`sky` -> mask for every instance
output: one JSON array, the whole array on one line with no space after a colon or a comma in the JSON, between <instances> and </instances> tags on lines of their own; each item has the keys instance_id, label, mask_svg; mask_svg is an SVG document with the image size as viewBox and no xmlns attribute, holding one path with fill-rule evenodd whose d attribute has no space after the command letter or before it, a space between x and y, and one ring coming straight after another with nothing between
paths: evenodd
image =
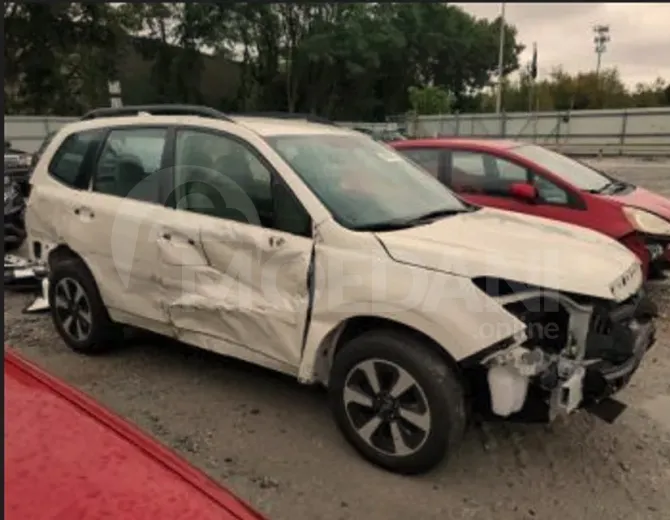
<instances>
[{"instance_id":1,"label":"sky","mask_svg":"<svg viewBox=\"0 0 670 520\"><path fill-rule=\"evenodd\" d=\"M517 28L518 40L527 46L521 57L522 64L531 60L533 42L537 42L538 54L538 79L546 77L553 67L561 65L570 73L596 69L596 56L593 40L593 25L600 24L610 26L610 41L602 58L602 67L618 66L623 82L629 87L634 87L637 82L653 82L659 75L670 83L670 3L506 3L505 12L506 21ZM500 15L500 3L455 3L477 17L494 18Z\"/></svg>"}]
</instances>

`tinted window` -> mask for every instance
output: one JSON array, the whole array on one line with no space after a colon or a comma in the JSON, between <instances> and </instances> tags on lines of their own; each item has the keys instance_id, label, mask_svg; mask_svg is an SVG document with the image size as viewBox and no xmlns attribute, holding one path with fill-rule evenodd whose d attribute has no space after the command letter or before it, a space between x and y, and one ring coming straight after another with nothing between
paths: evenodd
<instances>
[{"instance_id":1,"label":"tinted window","mask_svg":"<svg viewBox=\"0 0 670 520\"><path fill-rule=\"evenodd\" d=\"M89 183L89 172L85 171L85 159L94 153L95 149L103 132L100 130L92 130L69 135L62 143L52 158L49 167L49 171L50 175L67 185L74 188L83 189L87 188Z\"/></svg>"},{"instance_id":2,"label":"tinted window","mask_svg":"<svg viewBox=\"0 0 670 520\"><path fill-rule=\"evenodd\" d=\"M101 193L151 202L158 202L158 195L159 175L154 175L160 168L166 140L167 128L133 128L131 129L115 129L109 133L99 157L95 172L93 191Z\"/></svg>"},{"instance_id":3,"label":"tinted window","mask_svg":"<svg viewBox=\"0 0 670 520\"><path fill-rule=\"evenodd\" d=\"M177 208L216 217L283 230L295 234L305 235L311 232L309 216L287 187L280 185L274 188L270 169L254 149L233 138L220 134L197 130L182 130L177 133L175 156L175 192Z\"/></svg>"},{"instance_id":4,"label":"tinted window","mask_svg":"<svg viewBox=\"0 0 670 520\"><path fill-rule=\"evenodd\" d=\"M438 149L400 149L399 151L404 155L427 171L435 178L439 178L439 161L442 151Z\"/></svg>"}]
</instances>

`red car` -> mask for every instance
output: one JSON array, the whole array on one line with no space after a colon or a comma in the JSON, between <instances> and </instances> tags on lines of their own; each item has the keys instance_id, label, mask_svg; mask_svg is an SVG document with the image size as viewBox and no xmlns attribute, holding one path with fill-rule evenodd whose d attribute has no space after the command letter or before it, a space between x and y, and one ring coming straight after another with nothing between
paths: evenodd
<instances>
[{"instance_id":1,"label":"red car","mask_svg":"<svg viewBox=\"0 0 670 520\"><path fill-rule=\"evenodd\" d=\"M538 145L511 141L446 138L397 141L389 144L417 163L471 203L499 208L557 220L586 227L600 232L624 244L640 258L645 274L657 274L665 268L670 260L670 200L626 182L620 181L578 161Z\"/></svg>"},{"instance_id":2,"label":"red car","mask_svg":"<svg viewBox=\"0 0 670 520\"><path fill-rule=\"evenodd\" d=\"M105 518L123 520L189 519L208 520L264 520L263 516L255 512L229 492L149 437L79 392L44 372L14 353L4 350L5 408L5 520L84 520Z\"/></svg>"}]
</instances>

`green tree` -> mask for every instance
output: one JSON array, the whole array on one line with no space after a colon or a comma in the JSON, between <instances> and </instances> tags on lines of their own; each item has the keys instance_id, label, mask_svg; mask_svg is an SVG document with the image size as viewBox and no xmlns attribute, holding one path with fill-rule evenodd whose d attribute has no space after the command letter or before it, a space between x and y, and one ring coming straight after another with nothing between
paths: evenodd
<instances>
[{"instance_id":1,"label":"green tree","mask_svg":"<svg viewBox=\"0 0 670 520\"><path fill-rule=\"evenodd\" d=\"M62 106L71 114L91 105L105 103L106 80L118 76L122 81L125 102L213 102L203 94L203 75L212 60L203 54L204 48L212 50L219 61L227 56L229 67L220 74L220 105L227 109L258 110L282 110L317 113L339 119L380 120L391 114L405 113L411 106L408 90L412 85L421 88L431 85L452 93L456 109L479 105L482 91L491 81L497 66L498 21L478 20L454 5L425 3L417 4L233 4L220 2L203 4L84 4L80 3L32 4L5 4L6 42L6 96L18 109L44 113ZM514 28L506 25L505 70L506 74L518 68L519 46ZM36 30L44 36L38 40L33 37Z\"/></svg>"},{"instance_id":2,"label":"green tree","mask_svg":"<svg viewBox=\"0 0 670 520\"><path fill-rule=\"evenodd\" d=\"M450 112L452 101L452 96L445 90L439 87L431 86L421 88L413 86L409 88L409 98L412 110L416 115L433 114L446 114Z\"/></svg>"},{"instance_id":3,"label":"green tree","mask_svg":"<svg viewBox=\"0 0 670 520\"><path fill-rule=\"evenodd\" d=\"M120 47L120 26L114 9L108 4L58 2L49 4L9 2L5 4L5 97L16 111L38 114L51 113L67 114L78 113L93 106L108 103L107 83L117 77L117 52Z\"/></svg>"}]
</instances>

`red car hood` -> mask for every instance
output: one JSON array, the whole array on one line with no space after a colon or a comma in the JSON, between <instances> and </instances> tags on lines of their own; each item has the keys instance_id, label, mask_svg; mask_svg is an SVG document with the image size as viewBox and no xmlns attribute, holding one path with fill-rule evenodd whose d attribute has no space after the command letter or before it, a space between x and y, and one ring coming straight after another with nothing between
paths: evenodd
<instances>
[{"instance_id":1,"label":"red car hood","mask_svg":"<svg viewBox=\"0 0 670 520\"><path fill-rule=\"evenodd\" d=\"M79 392L5 349L4 360L5 422L5 518L19 520L53 519L58 520L93 519L144 520L170 519L227 520L264 520L262 516L253 511L230 493L152 439Z\"/></svg>"},{"instance_id":2,"label":"red car hood","mask_svg":"<svg viewBox=\"0 0 670 520\"><path fill-rule=\"evenodd\" d=\"M653 213L665 219L670 220L670 199L640 187L637 187L629 193L621 195L613 195L603 197L624 205L636 207Z\"/></svg>"}]
</instances>

